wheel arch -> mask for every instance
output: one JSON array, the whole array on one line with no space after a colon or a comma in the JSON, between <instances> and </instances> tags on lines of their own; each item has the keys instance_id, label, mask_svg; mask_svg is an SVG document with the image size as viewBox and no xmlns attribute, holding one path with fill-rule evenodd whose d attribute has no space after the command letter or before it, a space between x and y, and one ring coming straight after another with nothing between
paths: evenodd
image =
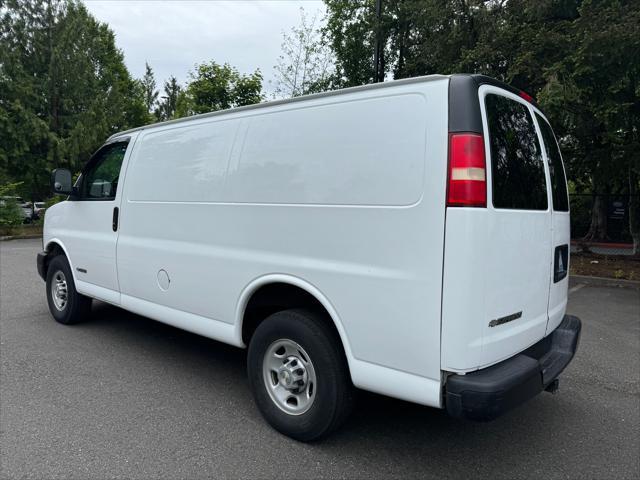
<instances>
[{"instance_id":1,"label":"wheel arch","mask_svg":"<svg viewBox=\"0 0 640 480\"><path fill-rule=\"evenodd\" d=\"M45 278L49 263L56 255L61 254L65 256L70 267L74 282L75 282L75 272L72 261L69 255L68 251L63 242L56 238L53 238L48 240L44 246L44 251L47 252L47 261L45 267Z\"/></svg>"},{"instance_id":2,"label":"wheel arch","mask_svg":"<svg viewBox=\"0 0 640 480\"><path fill-rule=\"evenodd\" d=\"M236 309L236 337L238 344L247 346L247 333L251 328L255 328L264 318L260 319L255 325L248 325L246 321L250 321L247 315L252 300L266 288L281 286L295 288L312 298L322 309L326 313L339 338L351 371L353 358L349 342L342 322L335 308L326 296L315 286L301 278L284 274L269 274L257 278L250 282L241 292ZM287 308L278 308L282 310Z\"/></svg>"}]
</instances>

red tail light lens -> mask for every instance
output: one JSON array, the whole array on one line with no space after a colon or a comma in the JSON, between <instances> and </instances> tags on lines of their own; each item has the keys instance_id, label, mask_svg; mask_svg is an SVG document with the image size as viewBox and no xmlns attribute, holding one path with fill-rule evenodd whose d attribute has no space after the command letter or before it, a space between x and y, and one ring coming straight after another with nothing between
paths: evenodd
<instances>
[{"instance_id":1,"label":"red tail light lens","mask_svg":"<svg viewBox=\"0 0 640 480\"><path fill-rule=\"evenodd\" d=\"M530 95L527 93L523 91L520 91L519 96L528 102L531 103L534 101L534 98Z\"/></svg>"},{"instance_id":2,"label":"red tail light lens","mask_svg":"<svg viewBox=\"0 0 640 480\"><path fill-rule=\"evenodd\" d=\"M486 207L486 168L484 144L482 135L472 133L450 134L447 206L482 207Z\"/></svg>"}]
</instances>

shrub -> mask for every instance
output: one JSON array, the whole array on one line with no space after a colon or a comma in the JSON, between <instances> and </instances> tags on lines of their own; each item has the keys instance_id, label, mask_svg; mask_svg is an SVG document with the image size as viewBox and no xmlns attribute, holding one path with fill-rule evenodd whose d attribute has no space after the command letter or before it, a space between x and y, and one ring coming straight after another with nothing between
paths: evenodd
<instances>
[{"instance_id":1,"label":"shrub","mask_svg":"<svg viewBox=\"0 0 640 480\"><path fill-rule=\"evenodd\" d=\"M13 201L0 201L0 228L5 229L12 227L20 226L23 222L23 215L19 205Z\"/></svg>"},{"instance_id":2,"label":"shrub","mask_svg":"<svg viewBox=\"0 0 640 480\"><path fill-rule=\"evenodd\" d=\"M19 226L23 223L23 215L18 203L11 198L4 199L1 197L10 197L14 193L16 188L21 185L22 181L18 183L13 183L0 186L0 230L3 233L8 233L13 228Z\"/></svg>"}]
</instances>

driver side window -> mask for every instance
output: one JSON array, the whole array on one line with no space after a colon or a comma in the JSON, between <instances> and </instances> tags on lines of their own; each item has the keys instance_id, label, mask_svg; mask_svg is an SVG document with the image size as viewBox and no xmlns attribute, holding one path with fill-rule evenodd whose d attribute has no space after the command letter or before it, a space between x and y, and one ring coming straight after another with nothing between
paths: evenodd
<instances>
[{"instance_id":1,"label":"driver side window","mask_svg":"<svg viewBox=\"0 0 640 480\"><path fill-rule=\"evenodd\" d=\"M127 148L128 142L119 142L104 147L91 159L81 178L79 188L79 200L111 200L115 199L120 171L123 159Z\"/></svg>"}]
</instances>

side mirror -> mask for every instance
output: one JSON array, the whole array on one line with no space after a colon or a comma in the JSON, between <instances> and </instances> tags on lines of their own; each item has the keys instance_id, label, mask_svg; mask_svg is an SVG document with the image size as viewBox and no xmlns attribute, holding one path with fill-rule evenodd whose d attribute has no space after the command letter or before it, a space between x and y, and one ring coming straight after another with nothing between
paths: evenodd
<instances>
[{"instance_id":1,"label":"side mirror","mask_svg":"<svg viewBox=\"0 0 640 480\"><path fill-rule=\"evenodd\" d=\"M66 169L56 169L52 172L51 185L53 194L66 195L71 195L73 192L72 180L72 176L70 171Z\"/></svg>"}]
</instances>

